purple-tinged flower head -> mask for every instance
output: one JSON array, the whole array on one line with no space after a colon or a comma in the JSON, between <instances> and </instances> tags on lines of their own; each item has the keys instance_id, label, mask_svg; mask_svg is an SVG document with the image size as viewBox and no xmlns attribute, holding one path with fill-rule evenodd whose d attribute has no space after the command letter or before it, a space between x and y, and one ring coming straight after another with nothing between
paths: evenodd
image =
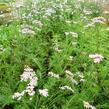
<instances>
[{"instance_id":1,"label":"purple-tinged flower head","mask_svg":"<svg viewBox=\"0 0 109 109\"><path fill-rule=\"evenodd\" d=\"M89 58L93 59L94 63L101 63L99 62L103 61L104 57L102 55L98 54L91 54L90 53Z\"/></svg>"}]
</instances>

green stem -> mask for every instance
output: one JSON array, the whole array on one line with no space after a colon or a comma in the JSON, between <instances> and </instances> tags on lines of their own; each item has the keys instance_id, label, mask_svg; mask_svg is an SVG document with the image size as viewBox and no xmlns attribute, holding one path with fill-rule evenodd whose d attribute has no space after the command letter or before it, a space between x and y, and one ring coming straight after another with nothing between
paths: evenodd
<instances>
[{"instance_id":1,"label":"green stem","mask_svg":"<svg viewBox=\"0 0 109 109\"><path fill-rule=\"evenodd\" d=\"M99 52L100 40L99 42L100 38L99 30L98 26L100 25L97 25L96 28L97 35L96 33L96 35L97 39L96 37L97 41L96 45L97 47L97 52Z\"/></svg>"},{"instance_id":2,"label":"green stem","mask_svg":"<svg viewBox=\"0 0 109 109\"><path fill-rule=\"evenodd\" d=\"M100 75L99 66L97 64L96 68L97 72L97 83L100 88L101 81L100 80Z\"/></svg>"}]
</instances>

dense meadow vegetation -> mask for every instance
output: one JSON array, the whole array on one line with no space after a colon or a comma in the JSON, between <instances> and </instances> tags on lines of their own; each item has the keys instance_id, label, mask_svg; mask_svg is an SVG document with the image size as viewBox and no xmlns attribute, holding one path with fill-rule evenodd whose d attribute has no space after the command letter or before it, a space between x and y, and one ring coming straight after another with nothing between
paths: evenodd
<instances>
[{"instance_id":1,"label":"dense meadow vegetation","mask_svg":"<svg viewBox=\"0 0 109 109\"><path fill-rule=\"evenodd\" d=\"M30 0L23 2L19 1L10 3L6 1L4 6L3 2L6 0L2 0L0 6L0 25L0 109L109 109L109 43L109 38L108 17L109 13L108 11L102 12L102 11L99 5L92 2L79 2L75 0Z\"/></svg>"}]
</instances>

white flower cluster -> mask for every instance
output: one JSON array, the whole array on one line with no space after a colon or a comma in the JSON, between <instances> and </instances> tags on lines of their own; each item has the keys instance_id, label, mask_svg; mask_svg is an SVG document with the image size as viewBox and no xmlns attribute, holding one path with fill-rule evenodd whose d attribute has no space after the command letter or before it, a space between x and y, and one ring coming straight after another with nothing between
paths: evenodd
<instances>
[{"instance_id":1,"label":"white flower cluster","mask_svg":"<svg viewBox=\"0 0 109 109\"><path fill-rule=\"evenodd\" d=\"M55 13L55 10L51 8L49 8L45 10L45 16L52 16L50 15Z\"/></svg>"},{"instance_id":2,"label":"white flower cluster","mask_svg":"<svg viewBox=\"0 0 109 109\"><path fill-rule=\"evenodd\" d=\"M53 48L55 51L60 53L62 51L59 47L58 43L56 42L54 42L54 44Z\"/></svg>"},{"instance_id":3,"label":"white flower cluster","mask_svg":"<svg viewBox=\"0 0 109 109\"><path fill-rule=\"evenodd\" d=\"M90 53L89 58L93 59L94 63L100 63L100 61L103 61L104 57L102 55L98 54L91 54Z\"/></svg>"},{"instance_id":4,"label":"white flower cluster","mask_svg":"<svg viewBox=\"0 0 109 109\"><path fill-rule=\"evenodd\" d=\"M13 98L14 99L20 100L24 95L26 92L29 96L33 96L35 93L34 89L37 84L38 78L36 77L35 70L34 72L32 68L31 70L31 68L27 66L24 70L23 74L21 76L21 82L24 81L25 82L29 81L29 83L27 85L26 89L21 92L22 93L18 92L14 93Z\"/></svg>"},{"instance_id":5,"label":"white flower cluster","mask_svg":"<svg viewBox=\"0 0 109 109\"><path fill-rule=\"evenodd\" d=\"M35 35L35 32L32 30L28 28L23 28L21 31L22 34L28 34Z\"/></svg>"},{"instance_id":6,"label":"white flower cluster","mask_svg":"<svg viewBox=\"0 0 109 109\"><path fill-rule=\"evenodd\" d=\"M18 9L25 6L24 1L20 0L18 1L12 2L11 5L16 8Z\"/></svg>"},{"instance_id":7,"label":"white flower cluster","mask_svg":"<svg viewBox=\"0 0 109 109\"><path fill-rule=\"evenodd\" d=\"M33 31L31 26L26 25L22 25L21 28L21 33L27 35L35 35L36 34L35 31Z\"/></svg>"},{"instance_id":8,"label":"white flower cluster","mask_svg":"<svg viewBox=\"0 0 109 109\"><path fill-rule=\"evenodd\" d=\"M79 78L79 82L85 82L85 80L84 76L82 72L76 72L75 75L76 76Z\"/></svg>"},{"instance_id":9,"label":"white flower cluster","mask_svg":"<svg viewBox=\"0 0 109 109\"><path fill-rule=\"evenodd\" d=\"M48 76L49 76L59 79L59 74L56 74L52 72L48 72Z\"/></svg>"},{"instance_id":10,"label":"white flower cluster","mask_svg":"<svg viewBox=\"0 0 109 109\"><path fill-rule=\"evenodd\" d=\"M89 104L88 102L84 101L83 100L84 107L87 109L96 109L96 107Z\"/></svg>"},{"instance_id":11,"label":"white flower cluster","mask_svg":"<svg viewBox=\"0 0 109 109\"><path fill-rule=\"evenodd\" d=\"M85 15L91 15L92 13L92 11L88 9L84 9L83 11Z\"/></svg>"},{"instance_id":12,"label":"white flower cluster","mask_svg":"<svg viewBox=\"0 0 109 109\"><path fill-rule=\"evenodd\" d=\"M97 23L103 24L105 24L103 23L107 20L105 18L101 17L95 17L97 18L93 18L92 21L95 25Z\"/></svg>"},{"instance_id":13,"label":"white flower cluster","mask_svg":"<svg viewBox=\"0 0 109 109\"><path fill-rule=\"evenodd\" d=\"M75 38L78 38L78 34L74 32L65 32L66 37L67 36L70 35Z\"/></svg>"},{"instance_id":14,"label":"white flower cluster","mask_svg":"<svg viewBox=\"0 0 109 109\"><path fill-rule=\"evenodd\" d=\"M39 89L39 92L42 96L47 97L49 96L48 91L48 89Z\"/></svg>"},{"instance_id":15,"label":"white flower cluster","mask_svg":"<svg viewBox=\"0 0 109 109\"><path fill-rule=\"evenodd\" d=\"M80 82L84 82L85 80L83 74L79 74Z\"/></svg>"},{"instance_id":16,"label":"white flower cluster","mask_svg":"<svg viewBox=\"0 0 109 109\"><path fill-rule=\"evenodd\" d=\"M86 29L91 27L95 27L95 26L92 22L90 23L89 23L83 27Z\"/></svg>"},{"instance_id":17,"label":"white flower cluster","mask_svg":"<svg viewBox=\"0 0 109 109\"><path fill-rule=\"evenodd\" d=\"M72 61L74 57L73 56L69 56L69 60Z\"/></svg>"},{"instance_id":18,"label":"white flower cluster","mask_svg":"<svg viewBox=\"0 0 109 109\"><path fill-rule=\"evenodd\" d=\"M68 70L67 70L64 72L70 76L74 76L72 72Z\"/></svg>"},{"instance_id":19,"label":"white flower cluster","mask_svg":"<svg viewBox=\"0 0 109 109\"><path fill-rule=\"evenodd\" d=\"M66 85L64 86L58 87L62 90L69 90L73 92L75 91L70 87Z\"/></svg>"},{"instance_id":20,"label":"white flower cluster","mask_svg":"<svg viewBox=\"0 0 109 109\"><path fill-rule=\"evenodd\" d=\"M20 92L13 93L15 94L12 96L14 100L15 99L20 100L24 95L25 94L25 90L20 93Z\"/></svg>"},{"instance_id":21,"label":"white flower cluster","mask_svg":"<svg viewBox=\"0 0 109 109\"><path fill-rule=\"evenodd\" d=\"M41 21L37 20L33 20L32 23L37 26L40 27L44 26L43 25Z\"/></svg>"},{"instance_id":22,"label":"white flower cluster","mask_svg":"<svg viewBox=\"0 0 109 109\"><path fill-rule=\"evenodd\" d=\"M85 29L89 27L95 27L96 24L105 24L106 20L104 17L95 17L97 18L93 18L91 23L90 23L83 27L85 28Z\"/></svg>"},{"instance_id":23,"label":"white flower cluster","mask_svg":"<svg viewBox=\"0 0 109 109\"><path fill-rule=\"evenodd\" d=\"M3 53L6 49L2 46L4 45L0 45L0 53L2 51Z\"/></svg>"},{"instance_id":24,"label":"white flower cluster","mask_svg":"<svg viewBox=\"0 0 109 109\"><path fill-rule=\"evenodd\" d=\"M71 71L67 70L65 72L68 78L73 84L78 85L78 82L74 79L74 75Z\"/></svg>"}]
</instances>

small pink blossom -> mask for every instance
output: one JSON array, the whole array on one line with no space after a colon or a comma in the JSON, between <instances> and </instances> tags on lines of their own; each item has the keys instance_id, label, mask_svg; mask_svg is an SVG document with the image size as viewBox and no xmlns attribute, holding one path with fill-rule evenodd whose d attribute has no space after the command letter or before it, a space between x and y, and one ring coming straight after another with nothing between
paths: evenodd
<instances>
[{"instance_id":1,"label":"small pink blossom","mask_svg":"<svg viewBox=\"0 0 109 109\"><path fill-rule=\"evenodd\" d=\"M39 89L39 93L43 96L45 97L49 96L48 93L48 89Z\"/></svg>"},{"instance_id":2,"label":"small pink blossom","mask_svg":"<svg viewBox=\"0 0 109 109\"><path fill-rule=\"evenodd\" d=\"M98 54L91 54L90 53L89 58L93 59L94 63L100 63L100 61L103 61L104 57L102 55Z\"/></svg>"}]
</instances>

